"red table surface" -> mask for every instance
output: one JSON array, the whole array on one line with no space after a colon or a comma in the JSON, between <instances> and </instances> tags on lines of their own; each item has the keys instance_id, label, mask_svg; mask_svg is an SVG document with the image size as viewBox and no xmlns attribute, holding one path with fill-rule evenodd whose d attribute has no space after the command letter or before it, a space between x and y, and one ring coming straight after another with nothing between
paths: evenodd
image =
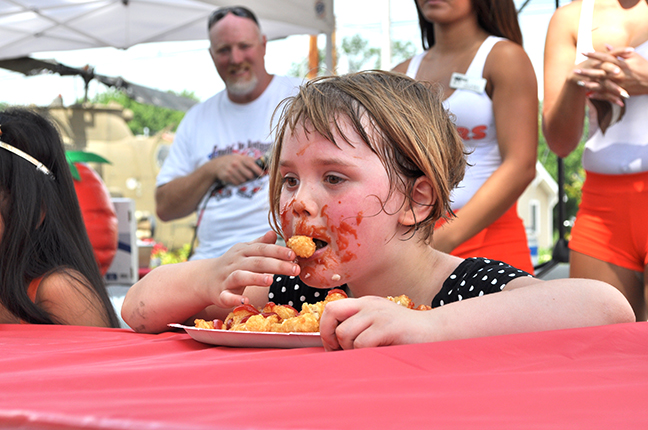
<instances>
[{"instance_id":1,"label":"red table surface","mask_svg":"<svg viewBox=\"0 0 648 430\"><path fill-rule=\"evenodd\" d=\"M127 330L61 326L0 325L0 428L59 429L65 428L138 429L392 429L415 428L475 429L621 429L648 429L648 322L610 326L326 353L322 348L283 349L257 349L216 347L195 342L186 333L138 334Z\"/></svg>"}]
</instances>

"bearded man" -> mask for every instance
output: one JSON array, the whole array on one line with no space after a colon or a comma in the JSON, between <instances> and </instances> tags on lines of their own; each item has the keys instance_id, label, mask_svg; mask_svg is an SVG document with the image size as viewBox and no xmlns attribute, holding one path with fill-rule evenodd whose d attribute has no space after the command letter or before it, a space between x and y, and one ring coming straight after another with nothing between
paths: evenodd
<instances>
[{"instance_id":1,"label":"bearded man","mask_svg":"<svg viewBox=\"0 0 648 430\"><path fill-rule=\"evenodd\" d=\"M262 32L256 17L248 8L238 6L216 9L209 18L208 25L210 44L209 52L219 75L225 83L225 89L189 110L179 126L169 153L157 178L155 198L157 215L164 222L184 217L198 211L197 232L198 246L190 259L212 258L219 256L236 243L253 240L269 230L268 215L268 178L259 160L270 150L273 142L272 115L281 101L297 92L301 79L270 75L265 69L266 37Z\"/></svg>"}]
</instances>

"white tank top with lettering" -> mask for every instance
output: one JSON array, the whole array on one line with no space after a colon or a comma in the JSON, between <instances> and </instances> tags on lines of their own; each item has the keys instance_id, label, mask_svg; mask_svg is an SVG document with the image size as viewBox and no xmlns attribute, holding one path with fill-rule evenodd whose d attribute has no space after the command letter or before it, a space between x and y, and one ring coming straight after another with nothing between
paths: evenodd
<instances>
[{"instance_id":1,"label":"white tank top with lettering","mask_svg":"<svg viewBox=\"0 0 648 430\"><path fill-rule=\"evenodd\" d=\"M455 116L455 123L464 141L466 148L470 153L467 158L468 166L463 180L452 193L452 209L457 210L463 207L483 184L501 164L502 161L497 140L492 101L486 92L477 92L467 89L456 89L444 102L444 106ZM500 41L506 39L490 35L481 45L467 70L465 74L468 78L483 78L483 71L486 60L494 45ZM415 78L426 51L412 58L406 73L410 77Z\"/></svg>"}]
</instances>

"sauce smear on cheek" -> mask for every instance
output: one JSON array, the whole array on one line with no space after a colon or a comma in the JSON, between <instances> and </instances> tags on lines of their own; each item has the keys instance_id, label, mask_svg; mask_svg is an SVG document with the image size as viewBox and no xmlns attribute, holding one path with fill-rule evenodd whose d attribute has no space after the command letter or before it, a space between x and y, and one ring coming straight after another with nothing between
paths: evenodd
<instances>
[{"instance_id":1,"label":"sauce smear on cheek","mask_svg":"<svg viewBox=\"0 0 648 430\"><path fill-rule=\"evenodd\" d=\"M331 230L336 235L336 240L337 248L340 254L340 262L345 263L358 257L355 253L348 249L350 244L355 244L356 248L360 246L357 240L357 229L343 218L337 223L332 222L324 207L322 210L322 216L326 218ZM362 216L362 213L359 213L355 220Z\"/></svg>"},{"instance_id":2,"label":"sauce smear on cheek","mask_svg":"<svg viewBox=\"0 0 648 430\"><path fill-rule=\"evenodd\" d=\"M282 231L285 237L285 233L289 224L287 218L287 214L292 208L294 202L294 198L282 207L280 209L279 214Z\"/></svg>"}]
</instances>

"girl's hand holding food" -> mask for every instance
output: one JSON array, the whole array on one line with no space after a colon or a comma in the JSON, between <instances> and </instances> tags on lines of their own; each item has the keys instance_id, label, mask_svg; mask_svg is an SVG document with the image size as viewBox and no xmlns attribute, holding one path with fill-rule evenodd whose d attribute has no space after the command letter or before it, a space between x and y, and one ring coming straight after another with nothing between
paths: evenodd
<instances>
[{"instance_id":1,"label":"girl's hand holding food","mask_svg":"<svg viewBox=\"0 0 648 430\"><path fill-rule=\"evenodd\" d=\"M234 246L219 258L214 266L215 272L215 284L221 287L211 291L216 294L212 297L212 303L225 308L230 308L250 301L243 294L246 287L269 287L273 281L273 274L281 274L289 276L297 276L301 270L294 261L296 257L295 252L288 248L274 244L277 238L276 233L270 231L260 238L250 242L241 243Z\"/></svg>"}]
</instances>

